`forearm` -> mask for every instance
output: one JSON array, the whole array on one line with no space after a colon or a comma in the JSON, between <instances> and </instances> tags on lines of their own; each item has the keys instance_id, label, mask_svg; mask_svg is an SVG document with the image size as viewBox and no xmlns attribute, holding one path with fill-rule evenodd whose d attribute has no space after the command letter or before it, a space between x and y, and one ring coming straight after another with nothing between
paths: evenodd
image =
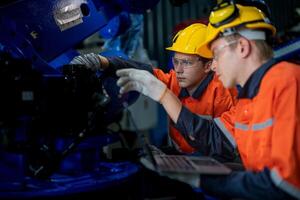
<instances>
[{"instance_id":1,"label":"forearm","mask_svg":"<svg viewBox=\"0 0 300 200\"><path fill-rule=\"evenodd\" d=\"M265 199L273 199L271 200L280 199L292 199L290 196L275 186L272 181L270 177L270 172L267 168L262 171L257 173L249 171L233 172L229 175L217 176L201 175L201 187L205 192L214 196L225 198L252 199L258 199L256 200Z\"/></svg>"},{"instance_id":2,"label":"forearm","mask_svg":"<svg viewBox=\"0 0 300 200\"><path fill-rule=\"evenodd\" d=\"M177 122L180 112L182 108L182 104L179 99L175 96L173 92L168 89L164 95L161 99L160 102L173 122L176 123L178 123Z\"/></svg>"},{"instance_id":3,"label":"forearm","mask_svg":"<svg viewBox=\"0 0 300 200\"><path fill-rule=\"evenodd\" d=\"M104 57L105 56L100 56L99 59L101 68L104 70L106 70L109 66L110 62L109 62L108 58Z\"/></svg>"},{"instance_id":4,"label":"forearm","mask_svg":"<svg viewBox=\"0 0 300 200\"><path fill-rule=\"evenodd\" d=\"M218 127L213 120L209 120L197 115L183 106L178 117L177 122L174 126L183 136L189 144L200 152L204 155L208 155L213 157L221 161L228 162L238 160L238 155L235 148Z\"/></svg>"},{"instance_id":5,"label":"forearm","mask_svg":"<svg viewBox=\"0 0 300 200\"><path fill-rule=\"evenodd\" d=\"M193 147L200 150L204 155L209 155L217 158L222 161L232 161L237 160L237 155L235 149L223 134L221 130L211 121L203 118L193 113L189 110L183 106L179 99L175 96L173 92L167 89L166 93L161 97L160 102L163 106L166 111L173 122L175 126L183 135L189 143Z\"/></svg>"}]
</instances>

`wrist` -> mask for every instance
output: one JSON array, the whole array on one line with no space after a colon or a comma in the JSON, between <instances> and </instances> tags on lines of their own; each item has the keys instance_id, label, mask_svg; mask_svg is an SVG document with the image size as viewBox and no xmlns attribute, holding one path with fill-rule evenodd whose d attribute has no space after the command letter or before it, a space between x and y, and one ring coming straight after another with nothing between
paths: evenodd
<instances>
[{"instance_id":1,"label":"wrist","mask_svg":"<svg viewBox=\"0 0 300 200\"><path fill-rule=\"evenodd\" d=\"M162 104L165 97L168 91L168 88L165 86L159 98L158 102L161 104Z\"/></svg>"},{"instance_id":2,"label":"wrist","mask_svg":"<svg viewBox=\"0 0 300 200\"><path fill-rule=\"evenodd\" d=\"M180 113L182 109L182 104L180 100L178 98L172 91L168 89L166 93L163 98L162 98L160 102L168 114L172 121L176 124L178 120Z\"/></svg>"},{"instance_id":3,"label":"wrist","mask_svg":"<svg viewBox=\"0 0 300 200\"><path fill-rule=\"evenodd\" d=\"M104 69L108 68L109 64L109 60L107 58L100 55L98 55L99 63L99 69L102 70L106 70Z\"/></svg>"}]
</instances>

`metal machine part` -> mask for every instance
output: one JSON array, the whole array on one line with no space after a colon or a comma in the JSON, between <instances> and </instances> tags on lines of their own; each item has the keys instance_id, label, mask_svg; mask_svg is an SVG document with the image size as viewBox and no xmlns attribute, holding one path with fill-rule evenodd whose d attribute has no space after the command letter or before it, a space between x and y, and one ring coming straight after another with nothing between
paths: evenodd
<instances>
[{"instance_id":1,"label":"metal machine part","mask_svg":"<svg viewBox=\"0 0 300 200\"><path fill-rule=\"evenodd\" d=\"M21 153L27 154L29 175L37 177L47 177L59 166L59 162L84 139L88 136L93 136L99 134L105 134L107 125L115 121L122 110L122 102L132 103L139 96L136 94L132 96L125 96L120 99L117 96L118 89L112 78L99 78L96 73L79 65L65 65L61 67L62 76L58 77L43 77L40 72L32 68L29 61L21 59L14 59L5 54L0 57L0 91L3 96L0 100L0 122L1 137L6 139L2 144L2 149L8 152ZM63 137L71 139L70 143L64 149L60 150L56 148L57 138ZM42 169L47 171L42 173ZM108 89L109 93L105 90Z\"/></svg>"}]
</instances>

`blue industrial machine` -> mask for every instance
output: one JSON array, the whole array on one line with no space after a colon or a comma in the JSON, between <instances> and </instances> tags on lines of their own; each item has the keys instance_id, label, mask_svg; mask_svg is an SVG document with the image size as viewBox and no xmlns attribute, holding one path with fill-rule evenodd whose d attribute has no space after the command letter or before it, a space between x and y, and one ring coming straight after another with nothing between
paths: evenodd
<instances>
[{"instance_id":1,"label":"blue industrial machine","mask_svg":"<svg viewBox=\"0 0 300 200\"><path fill-rule=\"evenodd\" d=\"M112 35L121 34L126 28L126 13L141 13L155 6L159 0L144 1L136 0L6 0L0 2L0 160L0 198L18 199L22 198L63 197L96 190L106 190L127 179L138 171L138 166L129 162L104 162L101 147L119 139L117 134L112 133L108 126L119 118L124 106L129 105L137 99L138 93L130 93L119 98L118 89L114 75L91 71L81 66L68 64L73 57L78 54L74 47L87 37L98 31Z\"/></svg>"}]
</instances>

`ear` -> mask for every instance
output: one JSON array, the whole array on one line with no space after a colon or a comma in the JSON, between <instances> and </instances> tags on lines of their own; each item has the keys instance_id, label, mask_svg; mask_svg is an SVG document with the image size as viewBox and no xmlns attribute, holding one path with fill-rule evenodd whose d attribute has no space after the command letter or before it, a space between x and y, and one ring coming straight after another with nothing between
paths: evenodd
<instances>
[{"instance_id":1,"label":"ear","mask_svg":"<svg viewBox=\"0 0 300 200\"><path fill-rule=\"evenodd\" d=\"M244 58L248 57L248 56L251 52L251 45L250 41L245 38L241 37L238 42L239 46L238 44L238 48L239 54L240 54L242 58Z\"/></svg>"},{"instance_id":2,"label":"ear","mask_svg":"<svg viewBox=\"0 0 300 200\"><path fill-rule=\"evenodd\" d=\"M209 73L212 69L211 68L212 60L209 61L204 64L204 71L205 73Z\"/></svg>"}]
</instances>

